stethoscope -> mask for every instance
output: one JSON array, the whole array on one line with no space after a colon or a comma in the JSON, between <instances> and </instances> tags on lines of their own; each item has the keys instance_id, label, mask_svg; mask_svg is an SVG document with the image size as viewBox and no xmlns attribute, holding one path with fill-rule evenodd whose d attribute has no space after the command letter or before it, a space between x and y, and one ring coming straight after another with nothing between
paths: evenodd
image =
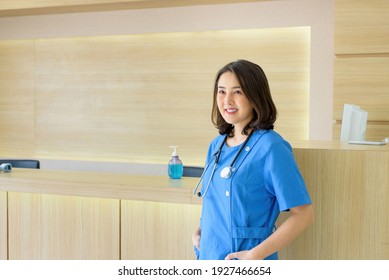
<instances>
[{"instance_id":1,"label":"stethoscope","mask_svg":"<svg viewBox=\"0 0 389 280\"><path fill-rule=\"evenodd\" d=\"M204 193L198 192L197 191L200 184L202 180L204 175L209 167L212 161L209 162L204 169L204 170L198 181L194 190L193 193L195 195L202 198L207 194L209 187L215 172L220 158L221 152L222 149L227 140L228 136L228 134L227 134L224 139L217 151L213 156L215 159L213 167L210 178L206 186ZM243 149L244 148L251 137L254 131L253 129L246 139L236 155L230 165L223 168L220 173L220 177L223 178L227 179L231 177L233 169L233 166L238 157Z\"/></svg>"}]
</instances>

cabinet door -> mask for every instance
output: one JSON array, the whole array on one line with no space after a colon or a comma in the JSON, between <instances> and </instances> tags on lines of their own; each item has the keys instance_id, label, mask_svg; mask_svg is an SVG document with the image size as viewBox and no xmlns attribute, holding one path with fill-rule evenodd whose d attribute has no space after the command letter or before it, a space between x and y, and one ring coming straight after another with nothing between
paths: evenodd
<instances>
[{"instance_id":1,"label":"cabinet door","mask_svg":"<svg viewBox=\"0 0 389 280\"><path fill-rule=\"evenodd\" d=\"M201 209L200 205L181 204L143 201L136 201L124 200L121 202L122 210L121 218L122 222L122 229L121 244L122 259L143 259L147 260L156 259L173 260L171 259L186 260L195 259L191 238L193 232L199 225L199 220Z\"/></svg>"},{"instance_id":2,"label":"cabinet door","mask_svg":"<svg viewBox=\"0 0 389 280\"><path fill-rule=\"evenodd\" d=\"M8 196L9 230L9 259L119 259L120 255L119 248L119 200L98 198L40 194L18 193L9 192Z\"/></svg>"},{"instance_id":3,"label":"cabinet door","mask_svg":"<svg viewBox=\"0 0 389 280\"><path fill-rule=\"evenodd\" d=\"M4 191L0 191L0 260L6 260L7 258L7 193Z\"/></svg>"}]
</instances>

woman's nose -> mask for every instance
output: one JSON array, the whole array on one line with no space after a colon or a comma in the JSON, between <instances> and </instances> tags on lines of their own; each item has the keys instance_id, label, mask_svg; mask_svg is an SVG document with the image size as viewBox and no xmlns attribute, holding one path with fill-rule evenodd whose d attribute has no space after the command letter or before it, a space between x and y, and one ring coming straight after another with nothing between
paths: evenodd
<instances>
[{"instance_id":1,"label":"woman's nose","mask_svg":"<svg viewBox=\"0 0 389 280\"><path fill-rule=\"evenodd\" d=\"M224 104L226 105L230 105L233 104L233 95L229 93L228 92L225 96Z\"/></svg>"}]
</instances>

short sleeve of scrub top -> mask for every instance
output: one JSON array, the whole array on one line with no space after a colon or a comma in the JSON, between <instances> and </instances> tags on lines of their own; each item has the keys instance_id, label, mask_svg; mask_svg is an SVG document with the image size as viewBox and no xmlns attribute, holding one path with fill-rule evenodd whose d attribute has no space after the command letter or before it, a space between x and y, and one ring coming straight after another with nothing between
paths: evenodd
<instances>
[{"instance_id":1,"label":"short sleeve of scrub top","mask_svg":"<svg viewBox=\"0 0 389 280\"><path fill-rule=\"evenodd\" d=\"M305 186L305 184L294 158L291 147L285 140L280 142L276 142L270 145L266 157L264 171L264 181L265 179L267 189L276 197L278 202L280 211L284 211L303 204L310 204L311 202L309 195Z\"/></svg>"}]
</instances>

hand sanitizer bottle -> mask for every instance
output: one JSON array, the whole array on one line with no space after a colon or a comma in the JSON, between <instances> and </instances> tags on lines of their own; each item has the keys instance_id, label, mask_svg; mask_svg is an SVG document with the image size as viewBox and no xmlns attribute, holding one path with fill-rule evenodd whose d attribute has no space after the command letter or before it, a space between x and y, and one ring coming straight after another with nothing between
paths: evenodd
<instances>
[{"instance_id":1,"label":"hand sanitizer bottle","mask_svg":"<svg viewBox=\"0 0 389 280\"><path fill-rule=\"evenodd\" d=\"M177 146L171 146L169 147L174 149L172 155L172 157L168 164L168 174L171 179L179 179L182 177L183 173L183 164L179 157L177 153Z\"/></svg>"}]
</instances>

